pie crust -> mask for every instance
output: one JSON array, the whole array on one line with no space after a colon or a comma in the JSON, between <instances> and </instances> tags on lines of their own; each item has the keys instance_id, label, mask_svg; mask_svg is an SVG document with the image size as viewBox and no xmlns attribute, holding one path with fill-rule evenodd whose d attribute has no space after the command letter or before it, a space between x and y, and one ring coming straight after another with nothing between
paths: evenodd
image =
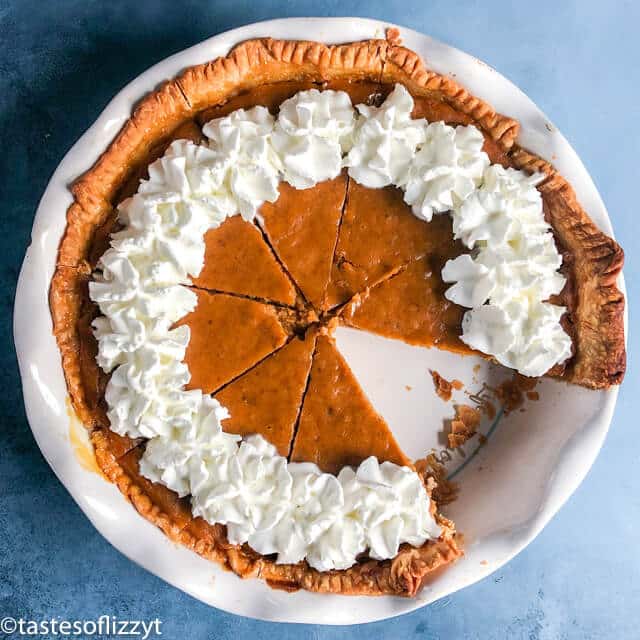
<instances>
[{"instance_id":1,"label":"pie crust","mask_svg":"<svg viewBox=\"0 0 640 640\"><path fill-rule=\"evenodd\" d=\"M73 407L90 432L99 466L144 517L157 525L171 538L243 576L258 576L275 587L349 594L413 596L435 571L461 555L453 524L435 514L444 531L440 539L416 548L405 545L394 559L385 561L364 560L345 571L316 572L305 564L281 565L248 549L227 544L223 528L192 517L188 502L160 485L154 485L138 473L138 461L144 445L110 432L103 399L106 378L95 362L96 347L90 324L96 312L88 297L87 284L98 257L104 252L110 234L117 226L114 206L132 192L149 162L160 156L171 140L183 137L197 139L201 134L196 124L242 106L243 94L252 88L263 95L264 103L274 106L306 86L339 86L359 81L369 88L401 82L427 109L439 111L447 122L474 123L485 134L486 149L493 161L545 174L541 189L547 216L563 254L569 282L562 301L569 307L569 328L576 350L568 366L557 372L567 381L599 389L621 382L625 367L623 316L625 300L615 284L623 262L622 249L598 229L578 203L570 186L548 163L517 145L518 122L495 112L489 104L473 96L453 80L426 69L417 55L392 41L372 40L331 47L320 43L259 39L239 44L228 56L188 69L143 99L104 154L72 187L75 200L70 209L49 296L55 331ZM287 332L278 318L265 357L285 342ZM436 488L432 473L423 465L429 493Z\"/></svg>"}]
</instances>

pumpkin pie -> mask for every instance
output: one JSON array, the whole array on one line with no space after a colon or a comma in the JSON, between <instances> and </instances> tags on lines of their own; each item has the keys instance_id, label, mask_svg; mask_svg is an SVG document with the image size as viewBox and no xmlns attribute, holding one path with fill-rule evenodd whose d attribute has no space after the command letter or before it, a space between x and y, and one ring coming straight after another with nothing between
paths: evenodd
<instances>
[{"instance_id":1,"label":"pumpkin pie","mask_svg":"<svg viewBox=\"0 0 640 640\"><path fill-rule=\"evenodd\" d=\"M355 103L379 104L397 82L405 86L415 99L414 116L456 124L473 124L484 134L484 148L492 162L545 175L540 186L545 213L562 256L567 285L557 301L568 308L564 323L573 343L573 357L554 375L588 387L601 388L620 383L625 372L624 299L615 282L624 261L621 247L595 227L568 184L551 165L517 144L518 123L467 92L452 79L428 70L415 53L392 41L373 40L343 45L265 39L244 42L224 57L188 69L144 98L96 164L76 181L50 293L54 329L73 406L90 431L99 467L141 513L174 540L244 577L260 577L276 588L345 594L413 596L441 568L462 555L454 525L430 507L442 529L441 537L416 548L404 544L395 558L381 562L363 555L349 570L318 572L305 563L281 565L246 546L228 544L224 528L193 517L187 500L141 476L138 464L146 442L118 436L109 430L104 393L107 377L95 364L96 344L90 325L98 311L88 297L87 283L118 224L116 206L136 189L148 166L175 139L202 140L201 124L236 110L262 104L275 113L283 100L306 88L332 88L347 91ZM429 223L414 218L397 189L369 190L342 175L310 190L296 190L281 182L279 200L261 207L261 230L235 216L207 235L205 269L195 281L198 307L179 322L192 330L185 359L192 374L190 386L211 393L232 410L224 428L241 434L262 433L293 460L314 461L330 472L373 455L402 464L410 464L323 328L318 338L315 323L334 325L336 316L351 326L417 344L428 344L468 353L459 339L462 310L446 300L439 270L447 259L463 252L453 240L448 216L437 216ZM424 476L426 491L433 496L439 474L425 464L416 466ZM297 295L301 292L309 306L301 311Z\"/></svg>"}]
</instances>

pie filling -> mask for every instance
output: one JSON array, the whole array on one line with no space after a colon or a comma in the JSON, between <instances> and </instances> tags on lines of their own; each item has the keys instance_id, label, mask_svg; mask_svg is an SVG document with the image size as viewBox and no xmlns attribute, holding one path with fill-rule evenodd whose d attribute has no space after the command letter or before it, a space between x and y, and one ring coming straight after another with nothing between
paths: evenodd
<instances>
[{"instance_id":1,"label":"pie filling","mask_svg":"<svg viewBox=\"0 0 640 640\"><path fill-rule=\"evenodd\" d=\"M373 296L389 288L408 293L397 285L422 270L414 296L423 297L423 309L442 281L452 283L443 296L455 304L415 315L417 343L453 334L460 321L459 307L471 308L462 317L461 342L531 376L541 375L571 355L571 340L559 323L565 309L546 301L563 290L565 279L558 272L562 262L543 212L536 176L490 164L482 133L472 125L454 127L414 117L414 100L399 83L379 106L360 104L354 109L349 94L339 90L302 90L282 102L276 119L265 107L239 108L204 124L205 141L176 139L163 156L148 167L149 177L118 209L123 229L114 233L88 291L104 315L94 321L99 364L110 377L105 394L111 428L122 436L150 438L139 464L142 475L184 496L190 495L193 515L226 527L229 543L247 544L260 554L277 554L277 563L293 564L303 560L319 571L350 568L362 553L379 560L395 557L403 543L418 547L440 535L425 486L361 391L329 338L311 329L305 339L291 342L280 316L264 299L294 305L297 297L289 275L311 307L325 313L370 287ZM231 413L239 427L225 431L222 424L238 393L245 403L261 401L262 375L297 347L303 363L290 392L296 394L306 382L303 405L269 403L274 414L258 425ZM349 305L344 318L356 326L366 326L366 299L363 306ZM413 213L401 219L384 203L402 197ZM377 245L383 245L391 260L371 259ZM275 254L271 255L253 221L256 217ZM282 381L271 392L282 395L290 381ZM368 228L377 241L361 242ZM402 337L411 342L414 334L403 330ZM460 243L473 253L459 254Z\"/></svg>"}]
</instances>

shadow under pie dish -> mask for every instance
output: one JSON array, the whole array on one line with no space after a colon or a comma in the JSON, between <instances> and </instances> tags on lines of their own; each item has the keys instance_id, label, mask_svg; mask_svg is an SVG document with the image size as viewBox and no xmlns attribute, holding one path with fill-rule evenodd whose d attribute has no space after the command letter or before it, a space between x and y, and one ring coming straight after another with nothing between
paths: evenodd
<instances>
[{"instance_id":1,"label":"shadow under pie dish","mask_svg":"<svg viewBox=\"0 0 640 640\"><path fill-rule=\"evenodd\" d=\"M259 575L275 586L347 593L413 595L432 571L460 556L452 524L438 518L443 535L417 549L406 545L393 560L362 558L350 569L318 573L304 563L283 566L245 546L228 545L223 527L192 517L188 500L141 476L137 465L146 443L110 432L104 393L108 379L95 362L97 347L91 324L98 313L87 288L109 237L119 226L114 206L136 191L148 165L175 139L204 140L200 126L238 110L262 104L277 114L281 102L309 88L347 91L353 102L379 106L398 83L407 88L414 101L413 118L476 126L484 136L484 149L491 163L545 174L538 187L559 250L566 282L557 300L567 309L561 321L572 344L572 356L549 372L573 383L600 388L619 383L624 371L623 300L614 283L623 261L620 247L596 229L574 199L570 186L546 163L516 146L517 125L445 78L425 70L414 54L390 42L372 41L342 46L260 40L239 45L228 57L188 71L144 100L101 160L73 186L76 202L71 208L51 292L52 311L69 389L76 411L91 430L100 466L142 513L172 536L244 576ZM321 395L334 383L357 385L326 333L335 320L415 344L433 344L465 354L472 350L459 339L464 309L448 300L440 273L447 261L464 253L466 248L454 236L449 216L434 215L428 223L413 215L400 190L391 186L372 190L343 173L312 188L298 189L281 181L279 200L261 206L257 224L232 216L206 235L205 268L193 282L199 301L191 316L180 320L192 329L186 359L194 383L229 407L234 422L233 397L244 411L243 424L256 424L248 432L238 423L236 433L261 432L284 455L317 463L327 471L358 464L370 454L403 465L410 464L367 399L354 392L336 398ZM354 404L358 416L372 424L356 439L362 450L348 453L338 437L318 444L317 435L343 434ZM263 424L259 417L269 412L257 402L268 397L267 406L287 406ZM215 337L230 331L243 333L233 344L219 344ZM293 375L258 393L258 383L278 379L277 372ZM302 353L292 356L298 369L285 362L294 348ZM258 368L270 366L277 371L261 377ZM330 407L334 421L316 415ZM237 279L238 265L254 265ZM240 352L227 351L241 345L248 347ZM377 433L370 444L364 436ZM252 423L251 407L259 419ZM276 397L287 389L289 398Z\"/></svg>"}]
</instances>

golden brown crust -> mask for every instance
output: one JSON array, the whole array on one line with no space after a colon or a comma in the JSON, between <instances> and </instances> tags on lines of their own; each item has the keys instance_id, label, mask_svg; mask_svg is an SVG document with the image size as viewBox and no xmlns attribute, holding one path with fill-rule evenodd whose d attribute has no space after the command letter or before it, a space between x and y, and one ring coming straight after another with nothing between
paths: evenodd
<instances>
[{"instance_id":1,"label":"golden brown crust","mask_svg":"<svg viewBox=\"0 0 640 640\"><path fill-rule=\"evenodd\" d=\"M104 430L99 429L92 431L91 438L98 464L105 477L117 486L121 492L133 505L140 514L157 526L172 540L178 542L181 529L175 518L171 518L156 504L152 500L148 494L140 485L141 478L136 478L126 472L120 460L115 456L110 447L108 439Z\"/></svg>"},{"instance_id":2,"label":"golden brown crust","mask_svg":"<svg viewBox=\"0 0 640 640\"><path fill-rule=\"evenodd\" d=\"M194 111L199 111L209 106L223 102L232 96L265 83L308 80L322 82L345 77L378 80L382 72L382 66L387 43L382 40L372 40L345 45L329 46L317 42L276 40L269 38L246 41L234 48L227 56L186 70L177 80L185 96Z\"/></svg>"},{"instance_id":3,"label":"golden brown crust","mask_svg":"<svg viewBox=\"0 0 640 640\"><path fill-rule=\"evenodd\" d=\"M343 595L393 595L411 597L416 595L434 572L459 558L462 554L454 535L451 523L444 518L438 517L439 522L445 531L438 541L427 543L418 549L407 545L403 546L397 556L391 560L385 561L366 560L344 571L319 572L310 568L304 563L296 565L277 565L263 559L259 562L259 575L273 587L291 590L300 588L321 593L339 593Z\"/></svg>"},{"instance_id":4,"label":"golden brown crust","mask_svg":"<svg viewBox=\"0 0 640 640\"><path fill-rule=\"evenodd\" d=\"M104 227L109 219L110 210L106 207L91 214L87 213L78 203L74 202L67 211L67 223L63 237L60 244L58 256L58 265L68 267L79 267L89 271L93 265L92 260L97 250L101 250L96 245L102 244L105 251L107 247L106 241L101 243L97 240L98 231ZM110 234L111 230L109 227L104 235L105 239Z\"/></svg>"},{"instance_id":5,"label":"golden brown crust","mask_svg":"<svg viewBox=\"0 0 640 640\"><path fill-rule=\"evenodd\" d=\"M539 172L545 175L545 179L538 187L542 193L546 214L557 238L571 256L573 275L575 301L572 316L575 353L562 377L570 382L593 388L605 388L622 382L626 367L626 354L624 332L624 297L616 285L624 260L624 252L616 242L599 230L579 203L572 187L549 163L516 145L510 156L514 167L531 172Z\"/></svg>"},{"instance_id":6,"label":"golden brown crust","mask_svg":"<svg viewBox=\"0 0 640 640\"><path fill-rule=\"evenodd\" d=\"M80 287L88 280L88 274L81 275L75 267L58 266L51 283L49 300L55 334L61 355L63 370L72 404L78 416L85 425L90 425L92 421L92 413L84 402L84 384L81 376L79 355L80 347L80 338L77 331L77 325L81 312L83 297Z\"/></svg>"},{"instance_id":7,"label":"golden brown crust","mask_svg":"<svg viewBox=\"0 0 640 640\"><path fill-rule=\"evenodd\" d=\"M185 513L185 503L139 476L133 466L140 452L116 446L106 435L107 422L99 390L105 376L87 369L90 349L96 349L89 325L94 312L86 291L87 280L115 222L114 207L126 181L149 160L149 149L167 140L183 124L197 117L199 112L265 82L318 81L353 79L381 82L403 82L414 94L439 100L470 117L520 168L542 170L548 176L542 188L551 221L562 242L575 255L579 294L576 358L566 375L570 381L599 388L620 382L624 371L623 299L614 282L622 266L622 251L615 242L599 232L576 201L570 186L546 163L514 145L519 123L496 113L488 104L474 97L450 79L426 69L416 54L391 41L375 40L333 47L317 43L262 39L242 43L227 56L189 69L143 99L98 162L71 187L76 201L71 207L49 296L54 326L73 407L86 426L90 428L98 462L104 473L148 520L157 525L171 538L245 576L260 576L279 588L358 594L383 594L414 595L432 572L461 556L452 524L440 518L444 532L442 538L419 549L404 547L394 560L383 562L366 561L346 571L319 573L304 565L279 565L248 550L227 544L222 526L212 526Z\"/></svg>"}]
</instances>

